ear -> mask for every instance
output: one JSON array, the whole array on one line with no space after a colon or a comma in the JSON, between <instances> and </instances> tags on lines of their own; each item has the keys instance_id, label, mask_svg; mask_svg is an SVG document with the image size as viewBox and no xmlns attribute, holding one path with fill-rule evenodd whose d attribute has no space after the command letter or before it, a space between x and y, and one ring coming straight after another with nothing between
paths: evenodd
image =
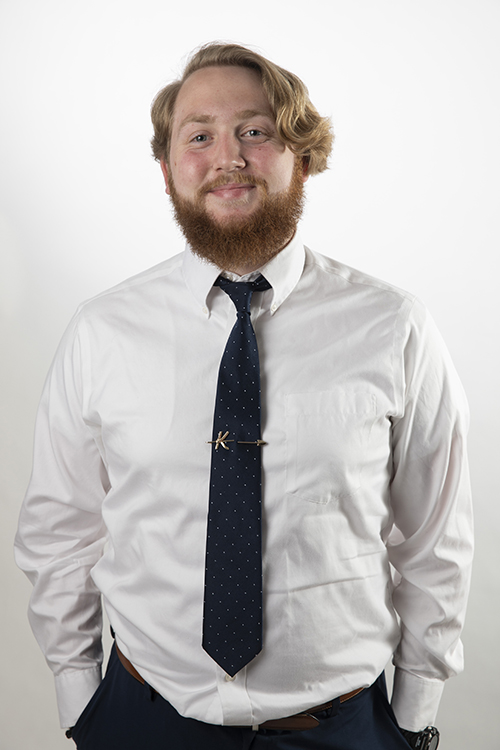
<instances>
[{"instance_id":1,"label":"ear","mask_svg":"<svg viewBox=\"0 0 500 750\"><path fill-rule=\"evenodd\" d=\"M170 195L169 185L168 172L168 167L166 162L163 158L160 160L160 164L165 183L166 188L165 192L169 195Z\"/></svg>"},{"instance_id":2,"label":"ear","mask_svg":"<svg viewBox=\"0 0 500 750\"><path fill-rule=\"evenodd\" d=\"M308 156L304 156L303 158L302 156L302 178L304 183L308 180L309 176L309 158Z\"/></svg>"}]
</instances>

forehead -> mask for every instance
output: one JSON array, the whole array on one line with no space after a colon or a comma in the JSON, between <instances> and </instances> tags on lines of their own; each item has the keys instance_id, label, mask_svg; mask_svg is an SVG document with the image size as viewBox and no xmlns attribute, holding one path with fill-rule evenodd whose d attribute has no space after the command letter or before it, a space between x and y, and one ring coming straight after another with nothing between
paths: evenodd
<instances>
[{"instance_id":1,"label":"forehead","mask_svg":"<svg viewBox=\"0 0 500 750\"><path fill-rule=\"evenodd\" d=\"M274 117L258 72L251 69L237 66L213 67L202 68L190 75L181 87L175 104L173 128L178 129L186 119L192 119L198 116L217 118L252 110Z\"/></svg>"}]
</instances>

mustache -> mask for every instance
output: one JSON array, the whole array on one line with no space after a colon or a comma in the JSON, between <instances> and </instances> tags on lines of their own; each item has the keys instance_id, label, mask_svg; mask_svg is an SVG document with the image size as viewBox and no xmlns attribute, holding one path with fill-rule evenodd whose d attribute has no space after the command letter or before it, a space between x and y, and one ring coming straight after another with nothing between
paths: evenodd
<instances>
[{"instance_id":1,"label":"mustache","mask_svg":"<svg viewBox=\"0 0 500 750\"><path fill-rule=\"evenodd\" d=\"M206 185L199 189L198 194L201 197L214 189L222 187L228 184L245 184L262 187L267 194L268 190L268 184L266 180L256 177L235 172L235 173L229 176L222 175Z\"/></svg>"}]
</instances>

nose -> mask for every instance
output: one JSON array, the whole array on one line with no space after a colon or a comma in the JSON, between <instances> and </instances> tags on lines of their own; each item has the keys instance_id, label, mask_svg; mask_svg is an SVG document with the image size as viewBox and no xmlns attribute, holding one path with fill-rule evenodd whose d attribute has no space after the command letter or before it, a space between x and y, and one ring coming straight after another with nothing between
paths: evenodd
<instances>
[{"instance_id":1,"label":"nose","mask_svg":"<svg viewBox=\"0 0 500 750\"><path fill-rule=\"evenodd\" d=\"M247 164L242 152L242 145L236 136L228 134L224 134L219 136L214 153L213 168L218 171L232 172L232 171L244 168Z\"/></svg>"}]
</instances>

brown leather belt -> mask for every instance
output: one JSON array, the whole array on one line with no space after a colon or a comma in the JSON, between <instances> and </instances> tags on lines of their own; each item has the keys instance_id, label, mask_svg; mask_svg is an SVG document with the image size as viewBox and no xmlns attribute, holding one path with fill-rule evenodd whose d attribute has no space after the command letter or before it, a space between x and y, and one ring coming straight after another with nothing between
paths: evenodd
<instances>
[{"instance_id":1,"label":"brown leather belt","mask_svg":"<svg viewBox=\"0 0 500 750\"><path fill-rule=\"evenodd\" d=\"M313 714L330 709L333 704L333 700L329 702L313 707L304 712L280 719L273 720L269 720L259 725L252 727L245 727L256 729L260 728L267 729L296 731L300 731L313 728L319 725L319 721ZM132 664L119 649L115 641L115 646L118 657L122 665L132 676L142 684L146 682ZM339 697L340 703L344 702L355 696L361 692L364 688L359 688Z\"/></svg>"}]
</instances>

